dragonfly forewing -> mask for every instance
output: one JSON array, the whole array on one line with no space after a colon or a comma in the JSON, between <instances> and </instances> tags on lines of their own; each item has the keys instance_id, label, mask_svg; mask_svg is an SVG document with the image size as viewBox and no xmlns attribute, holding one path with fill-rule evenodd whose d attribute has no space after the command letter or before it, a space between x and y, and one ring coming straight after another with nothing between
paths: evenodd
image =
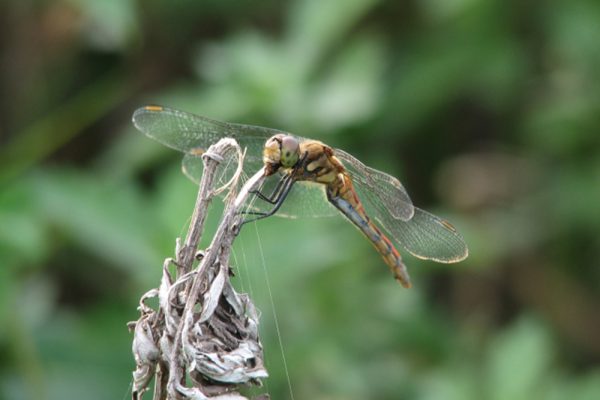
<instances>
[{"instance_id":1,"label":"dragonfly forewing","mask_svg":"<svg viewBox=\"0 0 600 400\"><path fill-rule=\"evenodd\" d=\"M236 139L242 147L251 146L253 151L258 150L256 154L260 155L265 141L269 137L280 132L273 129L247 125L228 123L214 120L182 111L160 106L146 106L135 111L133 115L133 122L137 129L153 139L167 146L185 153L198 154L222 138L228 137Z\"/></svg>"},{"instance_id":2,"label":"dragonfly forewing","mask_svg":"<svg viewBox=\"0 0 600 400\"><path fill-rule=\"evenodd\" d=\"M256 126L222 122L171 108L159 106L146 106L134 111L133 120L135 127L149 137L167 146L185 153L182 163L182 170L189 179L196 183L200 182L203 171L202 153L209 147L223 137L230 137L236 140L245 151L243 171L246 176L251 176L263 166L262 155L264 144L269 137L279 133L290 134L279 130ZM275 215L288 218L313 217L320 217L337 215L337 210L327 202L323 186L307 182L297 182L292 190L294 194L288 198L281 208ZM223 161L217 181L223 183L228 182L238 168L235 157L228 158ZM248 205L248 211L267 212L273 205L262 201L254 201ZM265 181L262 191L268 194L282 176L276 175Z\"/></svg>"},{"instance_id":3,"label":"dragonfly forewing","mask_svg":"<svg viewBox=\"0 0 600 400\"><path fill-rule=\"evenodd\" d=\"M262 149L267 138L281 131L256 126L228 123L214 120L182 111L160 106L146 106L135 111L133 115L133 122L137 129L149 137L167 146L186 153L182 165L184 173L193 181L198 183L202 174L203 166L201 156L208 147L223 138L228 137L235 139L246 152L244 171L246 175L251 176L262 167ZM231 175L235 170L237 166L224 166L224 176Z\"/></svg>"}]
</instances>

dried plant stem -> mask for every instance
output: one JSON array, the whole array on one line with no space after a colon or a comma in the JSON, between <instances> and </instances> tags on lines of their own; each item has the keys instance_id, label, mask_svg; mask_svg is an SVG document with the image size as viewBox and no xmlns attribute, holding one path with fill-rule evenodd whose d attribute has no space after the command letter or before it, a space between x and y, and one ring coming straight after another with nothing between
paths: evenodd
<instances>
[{"instance_id":1,"label":"dried plant stem","mask_svg":"<svg viewBox=\"0 0 600 400\"><path fill-rule=\"evenodd\" d=\"M194 258L196 252L201 238L208 209L213 196L212 192L212 188L217 166L219 162L214 156L204 157L205 172L202 177L193 213L184 244L184 246L178 251L176 263L178 276L182 276L191 271Z\"/></svg>"},{"instance_id":2,"label":"dried plant stem","mask_svg":"<svg viewBox=\"0 0 600 400\"><path fill-rule=\"evenodd\" d=\"M147 292L140 301L141 318L131 325L135 330L133 349L137 367L134 373L133 399L140 399L153 375L155 379L154 399L218 399L222 400L245 399L235 391L239 384L260 383L259 379L267 376L263 363L262 347L258 338L258 315L247 295L238 295L229 282L229 256L233 242L239 230L241 208L252 189L260 184L264 176L262 169L246 182L235 199L231 201L240 174L243 158L236 142L231 139L222 139L203 155L204 170L190 226L182 248L178 240L176 250L177 260L166 259L163 268L163 277L160 287ZM214 193L213 187L220 163L231 154L233 148L237 150L239 167L236 176L228 183L229 199L223 217L210 245L197 268L193 269L194 262L209 205ZM144 303L151 297L159 297L159 309L155 310ZM176 265L177 275L174 281L168 268L172 262ZM191 380L192 387L185 386Z\"/></svg>"}]
</instances>

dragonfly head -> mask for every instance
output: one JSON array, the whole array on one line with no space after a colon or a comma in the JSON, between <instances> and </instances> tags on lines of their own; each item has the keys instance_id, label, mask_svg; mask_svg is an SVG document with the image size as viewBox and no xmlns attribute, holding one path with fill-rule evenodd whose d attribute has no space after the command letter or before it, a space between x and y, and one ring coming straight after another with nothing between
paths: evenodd
<instances>
[{"instance_id":1,"label":"dragonfly head","mask_svg":"<svg viewBox=\"0 0 600 400\"><path fill-rule=\"evenodd\" d=\"M290 168L294 167L298 161L300 156L300 149L299 140L294 136L282 134L278 134L267 140L263 153L263 161L274 173L279 167Z\"/></svg>"}]
</instances>

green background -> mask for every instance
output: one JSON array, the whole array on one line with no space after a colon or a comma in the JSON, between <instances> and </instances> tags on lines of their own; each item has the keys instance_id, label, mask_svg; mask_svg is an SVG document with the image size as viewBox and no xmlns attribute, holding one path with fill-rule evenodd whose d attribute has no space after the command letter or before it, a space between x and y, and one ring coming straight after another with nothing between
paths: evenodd
<instances>
[{"instance_id":1,"label":"green background","mask_svg":"<svg viewBox=\"0 0 600 400\"><path fill-rule=\"evenodd\" d=\"M137 298L158 283L163 258L173 255L175 238L185 233L197 187L180 173L180 155L136 132L129 119L134 109L148 103L162 104L222 120L280 128L345 149L370 165L399 177L417 205L453 221L470 246L471 257L457 265L443 265L405 257L415 288L402 290L368 242L344 218L287 220L275 217L245 228L235 247L236 285L251 293L261 312L261 333L270 376L264 388L276 399L298 399L549 399L599 399L600 390L600 1L425 0L421 1L363 0L232 1L32 0L0 3L0 399L126 399L134 365L126 322L137 319ZM214 231L220 211L217 206L208 223L206 240ZM278 320L282 346L278 342L273 309ZM287 382L281 347L290 376Z\"/></svg>"}]
</instances>

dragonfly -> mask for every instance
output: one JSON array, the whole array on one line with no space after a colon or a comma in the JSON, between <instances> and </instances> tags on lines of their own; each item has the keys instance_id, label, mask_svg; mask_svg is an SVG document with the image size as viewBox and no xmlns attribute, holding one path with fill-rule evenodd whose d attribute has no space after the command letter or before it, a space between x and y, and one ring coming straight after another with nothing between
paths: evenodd
<instances>
[{"instance_id":1,"label":"dragonfly","mask_svg":"<svg viewBox=\"0 0 600 400\"><path fill-rule=\"evenodd\" d=\"M350 154L316 140L309 139L276 129L219 121L162 106L150 105L135 110L132 119L135 127L150 138L184 153L182 168L185 174L195 182L199 182L202 172L201 154L212 144L225 137L234 138L246 151L243 170L250 176L263 167L265 177L278 177L268 193L264 188L254 193L266 206L247 212L255 216L245 222L275 215L294 218L306 216L317 217L343 214L370 241L390 269L395 279L404 287L411 288L411 280L398 248L403 249L417 258L444 263L456 263L468 257L468 248L462 236L450 222L414 206L406 190L398 179L386 173L367 166Z\"/></svg>"}]
</instances>

